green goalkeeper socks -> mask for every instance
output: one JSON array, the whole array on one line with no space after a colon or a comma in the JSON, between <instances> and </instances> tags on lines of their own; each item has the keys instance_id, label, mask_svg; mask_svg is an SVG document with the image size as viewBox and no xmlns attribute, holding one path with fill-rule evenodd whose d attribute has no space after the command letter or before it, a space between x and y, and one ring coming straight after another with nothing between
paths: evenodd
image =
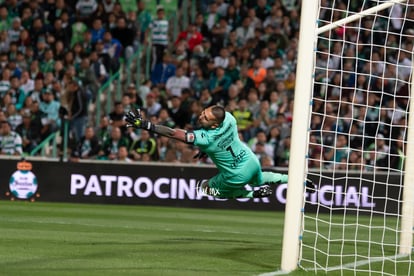
<instances>
[{"instance_id":1,"label":"green goalkeeper socks","mask_svg":"<svg viewBox=\"0 0 414 276\"><path fill-rule=\"evenodd\" d=\"M271 172L263 172L262 174L263 178L261 184L262 185L267 185L265 184L273 185L277 185L283 183L287 183L288 181L288 175L286 174L282 174Z\"/></svg>"}]
</instances>

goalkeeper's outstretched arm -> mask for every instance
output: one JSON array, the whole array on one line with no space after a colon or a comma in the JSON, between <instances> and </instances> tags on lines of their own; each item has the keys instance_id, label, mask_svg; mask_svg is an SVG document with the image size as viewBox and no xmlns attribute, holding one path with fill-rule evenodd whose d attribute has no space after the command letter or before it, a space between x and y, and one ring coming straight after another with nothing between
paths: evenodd
<instances>
[{"instance_id":1,"label":"goalkeeper's outstretched arm","mask_svg":"<svg viewBox=\"0 0 414 276\"><path fill-rule=\"evenodd\" d=\"M173 129L169 127L161 125L153 125L153 130L149 130L160 135L175 139L186 143L191 144L194 142L194 134L183 129Z\"/></svg>"},{"instance_id":2,"label":"goalkeeper's outstretched arm","mask_svg":"<svg viewBox=\"0 0 414 276\"><path fill-rule=\"evenodd\" d=\"M138 128L150 131L158 134L164 136L184 142L190 144L194 143L194 134L183 129L174 129L166 126L153 124L149 121L142 118L140 110L139 109L133 112L131 111L127 113L125 119L127 123L126 127L131 127Z\"/></svg>"}]
</instances>

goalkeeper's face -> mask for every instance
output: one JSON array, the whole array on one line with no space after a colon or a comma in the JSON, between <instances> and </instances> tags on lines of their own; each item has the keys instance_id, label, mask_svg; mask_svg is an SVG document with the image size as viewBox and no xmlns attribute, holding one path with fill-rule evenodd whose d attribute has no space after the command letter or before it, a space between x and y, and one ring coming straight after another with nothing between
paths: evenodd
<instances>
[{"instance_id":1,"label":"goalkeeper's face","mask_svg":"<svg viewBox=\"0 0 414 276\"><path fill-rule=\"evenodd\" d=\"M213 129L217 127L218 125L217 121L215 117L212 112L211 108L207 108L203 110L200 115L198 121L201 127L205 129Z\"/></svg>"}]
</instances>

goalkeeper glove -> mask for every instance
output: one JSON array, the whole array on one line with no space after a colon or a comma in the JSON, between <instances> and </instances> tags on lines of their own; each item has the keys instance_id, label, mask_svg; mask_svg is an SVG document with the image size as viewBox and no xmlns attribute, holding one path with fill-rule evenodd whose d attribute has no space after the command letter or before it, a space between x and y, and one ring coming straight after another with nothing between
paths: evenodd
<instances>
[{"instance_id":1,"label":"goalkeeper glove","mask_svg":"<svg viewBox=\"0 0 414 276\"><path fill-rule=\"evenodd\" d=\"M310 193L311 194L316 192L316 188L317 188L315 184L310 179L306 179L305 182L305 186L306 192Z\"/></svg>"},{"instance_id":2,"label":"goalkeeper glove","mask_svg":"<svg viewBox=\"0 0 414 276\"><path fill-rule=\"evenodd\" d=\"M142 117L140 109L136 109L135 111L130 111L126 114L125 115L125 121L127 122L126 126L127 128L131 127L143 129L150 131L154 131L155 126L149 121L148 120L144 120Z\"/></svg>"}]
</instances>

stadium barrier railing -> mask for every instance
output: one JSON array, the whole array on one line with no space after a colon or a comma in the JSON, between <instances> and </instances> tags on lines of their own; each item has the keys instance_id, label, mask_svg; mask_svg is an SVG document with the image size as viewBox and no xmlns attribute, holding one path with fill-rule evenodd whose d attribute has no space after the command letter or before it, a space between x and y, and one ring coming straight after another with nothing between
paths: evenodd
<instances>
[{"instance_id":1,"label":"stadium barrier railing","mask_svg":"<svg viewBox=\"0 0 414 276\"><path fill-rule=\"evenodd\" d=\"M40 156L43 157L49 157L56 158L57 156L57 139L55 139L59 136L60 132L61 131L57 131L53 133L52 133L47 137L39 144L29 153L30 156L34 156L38 154L40 151Z\"/></svg>"}]
</instances>

